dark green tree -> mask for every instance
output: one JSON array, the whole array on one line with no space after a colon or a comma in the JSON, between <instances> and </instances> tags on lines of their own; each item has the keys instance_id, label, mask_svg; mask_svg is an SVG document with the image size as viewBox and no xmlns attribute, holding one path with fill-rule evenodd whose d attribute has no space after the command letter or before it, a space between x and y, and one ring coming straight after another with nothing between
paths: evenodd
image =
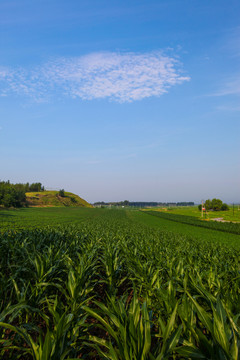
<instances>
[{"instance_id":1,"label":"dark green tree","mask_svg":"<svg viewBox=\"0 0 240 360\"><path fill-rule=\"evenodd\" d=\"M12 207L20 207L26 205L26 201L25 188L24 184L12 184L8 181L6 182L2 181L1 183L0 181L0 205L2 205L7 208Z\"/></svg>"},{"instance_id":2,"label":"dark green tree","mask_svg":"<svg viewBox=\"0 0 240 360\"><path fill-rule=\"evenodd\" d=\"M220 211L223 203L220 199L213 198L215 199L212 199L212 209L215 211Z\"/></svg>"},{"instance_id":3,"label":"dark green tree","mask_svg":"<svg viewBox=\"0 0 240 360\"><path fill-rule=\"evenodd\" d=\"M40 192L42 189L42 185L39 181L39 183L33 183L29 185L29 191L32 192Z\"/></svg>"},{"instance_id":4,"label":"dark green tree","mask_svg":"<svg viewBox=\"0 0 240 360\"><path fill-rule=\"evenodd\" d=\"M2 205L7 208L8 208L12 206L13 206L14 202L14 198L12 194L10 193L5 193L5 194L2 200Z\"/></svg>"},{"instance_id":5,"label":"dark green tree","mask_svg":"<svg viewBox=\"0 0 240 360\"><path fill-rule=\"evenodd\" d=\"M212 202L209 198L208 200L206 200L204 205L206 210L208 210L212 209Z\"/></svg>"},{"instance_id":6,"label":"dark green tree","mask_svg":"<svg viewBox=\"0 0 240 360\"><path fill-rule=\"evenodd\" d=\"M205 201L204 206L206 210L207 211L211 210L213 211L217 211L224 210L222 211L229 210L229 208L227 204L222 202L222 200L214 198L214 199L211 200L209 199ZM202 208L202 205L199 205L198 208L201 212Z\"/></svg>"},{"instance_id":7,"label":"dark green tree","mask_svg":"<svg viewBox=\"0 0 240 360\"><path fill-rule=\"evenodd\" d=\"M58 195L62 197L65 197L65 193L64 189L60 189Z\"/></svg>"},{"instance_id":8,"label":"dark green tree","mask_svg":"<svg viewBox=\"0 0 240 360\"><path fill-rule=\"evenodd\" d=\"M222 211L226 211L229 210L229 206L225 203L223 203L221 209Z\"/></svg>"}]
</instances>

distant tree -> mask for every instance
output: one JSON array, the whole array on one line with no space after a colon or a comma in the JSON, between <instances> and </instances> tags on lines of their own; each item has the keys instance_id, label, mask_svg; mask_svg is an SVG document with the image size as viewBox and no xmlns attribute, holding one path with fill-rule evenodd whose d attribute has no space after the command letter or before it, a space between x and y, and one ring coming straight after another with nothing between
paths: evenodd
<instances>
[{"instance_id":1,"label":"distant tree","mask_svg":"<svg viewBox=\"0 0 240 360\"><path fill-rule=\"evenodd\" d=\"M208 200L206 200L204 205L206 210L208 210L212 209L212 202L209 198Z\"/></svg>"},{"instance_id":2,"label":"distant tree","mask_svg":"<svg viewBox=\"0 0 240 360\"><path fill-rule=\"evenodd\" d=\"M194 206L194 202L177 202L177 204L175 205L180 206Z\"/></svg>"},{"instance_id":3,"label":"distant tree","mask_svg":"<svg viewBox=\"0 0 240 360\"><path fill-rule=\"evenodd\" d=\"M222 211L226 211L229 210L229 206L225 203L223 203L221 209Z\"/></svg>"},{"instance_id":4,"label":"distant tree","mask_svg":"<svg viewBox=\"0 0 240 360\"><path fill-rule=\"evenodd\" d=\"M64 189L60 189L58 195L62 197L65 197L65 193Z\"/></svg>"},{"instance_id":5,"label":"distant tree","mask_svg":"<svg viewBox=\"0 0 240 360\"><path fill-rule=\"evenodd\" d=\"M42 188L42 184L40 182L38 183L33 183L29 185L29 191L32 192L40 192Z\"/></svg>"},{"instance_id":6,"label":"distant tree","mask_svg":"<svg viewBox=\"0 0 240 360\"><path fill-rule=\"evenodd\" d=\"M12 207L20 207L26 205L26 200L25 189L24 184L12 184L8 181L6 182L2 181L4 182L0 182L0 205L2 205L7 208Z\"/></svg>"},{"instance_id":7,"label":"distant tree","mask_svg":"<svg viewBox=\"0 0 240 360\"><path fill-rule=\"evenodd\" d=\"M220 211L223 203L220 199L213 198L215 199L212 199L212 209L215 211Z\"/></svg>"},{"instance_id":8,"label":"distant tree","mask_svg":"<svg viewBox=\"0 0 240 360\"><path fill-rule=\"evenodd\" d=\"M26 199L25 190L23 189L17 190L15 188L13 193L14 199L13 206L16 207L23 207L21 206L26 205Z\"/></svg>"},{"instance_id":9,"label":"distant tree","mask_svg":"<svg viewBox=\"0 0 240 360\"><path fill-rule=\"evenodd\" d=\"M2 201L3 206L7 208L11 207L12 205L13 207L14 199L14 198L12 194L10 193L6 193L3 198Z\"/></svg>"},{"instance_id":10,"label":"distant tree","mask_svg":"<svg viewBox=\"0 0 240 360\"><path fill-rule=\"evenodd\" d=\"M198 207L199 211L203 210L202 209L202 204L199 204Z\"/></svg>"},{"instance_id":11,"label":"distant tree","mask_svg":"<svg viewBox=\"0 0 240 360\"><path fill-rule=\"evenodd\" d=\"M228 205L222 202L222 200L214 198L214 199L211 200L209 199L205 201L204 206L207 211L211 210L213 211L217 211L224 210L222 211L229 210L229 209ZM198 207L198 208L201 212L202 209L202 207L201 203Z\"/></svg>"}]
</instances>

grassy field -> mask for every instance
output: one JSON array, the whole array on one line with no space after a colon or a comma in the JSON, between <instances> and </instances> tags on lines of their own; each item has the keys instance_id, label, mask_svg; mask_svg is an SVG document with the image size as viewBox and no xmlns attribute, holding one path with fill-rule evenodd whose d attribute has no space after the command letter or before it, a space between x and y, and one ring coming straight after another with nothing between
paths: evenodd
<instances>
[{"instance_id":1,"label":"grassy field","mask_svg":"<svg viewBox=\"0 0 240 360\"><path fill-rule=\"evenodd\" d=\"M124 210L69 208L31 208L16 210L0 211L0 359L49 360L80 359L139 360L173 360L190 359L239 360L240 330L240 289L239 254L240 236L230 233L172 221L136 210Z\"/></svg>"},{"instance_id":2,"label":"grassy field","mask_svg":"<svg viewBox=\"0 0 240 360\"><path fill-rule=\"evenodd\" d=\"M240 222L240 206L236 205L233 206L229 204L230 208L228 211L208 211L203 213L203 219L213 220L213 219L217 218L221 218L226 221L233 221ZM200 219L201 217L201 210L200 212L197 206L185 206L183 207L176 207L158 208L154 208L151 210L159 211L163 211L163 212L176 214L188 216L192 216L196 217Z\"/></svg>"}]
</instances>

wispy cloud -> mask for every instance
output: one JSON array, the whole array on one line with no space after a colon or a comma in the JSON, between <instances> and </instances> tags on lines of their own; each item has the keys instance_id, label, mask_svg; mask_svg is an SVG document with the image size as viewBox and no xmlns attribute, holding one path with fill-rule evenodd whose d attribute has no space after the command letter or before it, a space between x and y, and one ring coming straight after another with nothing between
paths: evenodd
<instances>
[{"instance_id":1,"label":"wispy cloud","mask_svg":"<svg viewBox=\"0 0 240 360\"><path fill-rule=\"evenodd\" d=\"M231 79L223 85L222 85L220 90L212 95L217 96L235 95L240 95L240 76L238 75L233 79Z\"/></svg>"},{"instance_id":2,"label":"wispy cloud","mask_svg":"<svg viewBox=\"0 0 240 360\"><path fill-rule=\"evenodd\" d=\"M190 78L182 74L181 67L178 61L173 57L165 55L160 52L154 52L141 54L131 53L123 53L103 52L90 54L84 56L65 59L65 58L54 59L40 66L30 69L18 68L14 69L0 68L1 95L5 96L12 93L29 96L39 101L48 99L51 96L59 97L66 96L73 98L80 98L86 100L107 98L119 102L129 102L153 96L159 96L167 92L173 86L189 80Z\"/></svg>"},{"instance_id":3,"label":"wispy cloud","mask_svg":"<svg viewBox=\"0 0 240 360\"><path fill-rule=\"evenodd\" d=\"M220 112L225 111L236 112L240 112L240 106L232 105L226 104L228 105L221 105L216 107L217 112L218 111L222 111Z\"/></svg>"},{"instance_id":4,"label":"wispy cloud","mask_svg":"<svg viewBox=\"0 0 240 360\"><path fill-rule=\"evenodd\" d=\"M234 74L236 75L232 76L224 81L224 79L218 86L218 90L212 93L204 95L204 96L213 97L219 97L232 95L235 96L239 96L240 94L240 74Z\"/></svg>"}]
</instances>

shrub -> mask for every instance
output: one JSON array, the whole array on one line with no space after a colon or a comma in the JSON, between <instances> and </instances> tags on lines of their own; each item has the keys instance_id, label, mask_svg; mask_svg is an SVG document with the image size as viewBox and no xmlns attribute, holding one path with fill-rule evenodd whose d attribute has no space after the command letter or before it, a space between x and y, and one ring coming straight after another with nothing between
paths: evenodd
<instances>
[{"instance_id":1,"label":"shrub","mask_svg":"<svg viewBox=\"0 0 240 360\"><path fill-rule=\"evenodd\" d=\"M225 203L223 203L221 209L223 211L229 210L229 206Z\"/></svg>"},{"instance_id":2,"label":"shrub","mask_svg":"<svg viewBox=\"0 0 240 360\"><path fill-rule=\"evenodd\" d=\"M60 189L59 192L59 194L58 195L62 197L65 197L65 193L64 189Z\"/></svg>"}]
</instances>

